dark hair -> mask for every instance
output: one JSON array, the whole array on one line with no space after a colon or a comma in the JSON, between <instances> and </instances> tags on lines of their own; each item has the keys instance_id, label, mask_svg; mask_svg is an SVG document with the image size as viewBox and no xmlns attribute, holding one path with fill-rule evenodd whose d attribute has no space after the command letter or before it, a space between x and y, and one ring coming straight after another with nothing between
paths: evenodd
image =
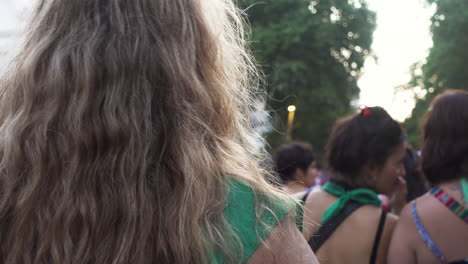
<instances>
[{"instance_id":1,"label":"dark hair","mask_svg":"<svg viewBox=\"0 0 468 264\"><path fill-rule=\"evenodd\" d=\"M405 175L404 177L406 181L407 185L407 202L411 201L424 194L428 189L428 182L424 177L420 170L420 158L417 152L411 147L407 147L405 156L403 160L403 164L405 169Z\"/></svg>"},{"instance_id":2,"label":"dark hair","mask_svg":"<svg viewBox=\"0 0 468 264\"><path fill-rule=\"evenodd\" d=\"M314 153L310 144L302 142L293 142L293 143L280 146L275 156L275 163L276 171L279 175L281 180L284 183L289 181L294 180L294 175L295 171L299 168L305 172L310 165L315 159Z\"/></svg>"},{"instance_id":3,"label":"dark hair","mask_svg":"<svg viewBox=\"0 0 468 264\"><path fill-rule=\"evenodd\" d=\"M467 162L468 154L468 113L467 109L468 103L468 92L460 90L448 90L434 98L429 109L425 116L422 127L423 140L422 155L422 168L427 178L432 184L436 184L458 178L459 172L462 168L463 164Z\"/></svg>"},{"instance_id":4,"label":"dark hair","mask_svg":"<svg viewBox=\"0 0 468 264\"><path fill-rule=\"evenodd\" d=\"M351 186L362 185L366 183L360 176L362 169L367 165L382 167L395 148L404 141L404 134L400 125L394 120L389 115L382 107L365 107L360 113L340 119L335 124L332 130L326 149L325 162L328 169L332 172L332 179L344 181Z\"/></svg>"}]
</instances>

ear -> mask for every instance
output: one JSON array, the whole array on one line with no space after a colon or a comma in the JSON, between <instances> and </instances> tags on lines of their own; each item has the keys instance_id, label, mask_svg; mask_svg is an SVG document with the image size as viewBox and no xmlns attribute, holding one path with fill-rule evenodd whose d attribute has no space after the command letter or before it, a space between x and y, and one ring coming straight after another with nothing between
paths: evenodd
<instances>
[{"instance_id":1,"label":"ear","mask_svg":"<svg viewBox=\"0 0 468 264\"><path fill-rule=\"evenodd\" d=\"M375 185L377 183L378 177L378 176L380 173L381 168L371 163L367 163L364 167L362 173L363 171L363 175L369 180L366 182L372 183L372 185Z\"/></svg>"},{"instance_id":2,"label":"ear","mask_svg":"<svg viewBox=\"0 0 468 264\"><path fill-rule=\"evenodd\" d=\"M300 180L300 181L304 180L305 174L305 173L302 169L298 168L297 167L294 173L296 180Z\"/></svg>"}]
</instances>

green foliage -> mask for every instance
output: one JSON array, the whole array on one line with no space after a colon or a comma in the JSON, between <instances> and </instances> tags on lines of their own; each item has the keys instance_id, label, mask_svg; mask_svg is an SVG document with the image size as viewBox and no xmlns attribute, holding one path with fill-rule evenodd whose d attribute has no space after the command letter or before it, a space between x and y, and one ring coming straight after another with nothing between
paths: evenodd
<instances>
[{"instance_id":1,"label":"green foliage","mask_svg":"<svg viewBox=\"0 0 468 264\"><path fill-rule=\"evenodd\" d=\"M262 65L266 78L266 87L269 97L268 104L272 111L274 131L266 137L271 147L275 148L286 141L287 106L294 103L297 107L292 134L293 140L307 141L313 144L318 152L322 151L328 137L331 127L336 119L353 111L350 103L360 95L357 80L366 58L369 54L376 18L374 13L367 8L365 2L357 0L240 0L239 4L241 8L245 9L252 29L252 47L258 62Z\"/></svg>"},{"instance_id":2,"label":"green foliage","mask_svg":"<svg viewBox=\"0 0 468 264\"><path fill-rule=\"evenodd\" d=\"M419 134L419 126L423 116L432 99L446 89L461 89L468 90L468 1L464 0L427 0L428 3L437 5L436 11L432 18L431 33L432 31L433 46L424 64L415 64L412 69L413 74L411 82L405 87L411 89L418 87L422 89L422 96L417 97L416 105L410 118L404 122L408 130L410 142L417 146L420 141Z\"/></svg>"}]
</instances>

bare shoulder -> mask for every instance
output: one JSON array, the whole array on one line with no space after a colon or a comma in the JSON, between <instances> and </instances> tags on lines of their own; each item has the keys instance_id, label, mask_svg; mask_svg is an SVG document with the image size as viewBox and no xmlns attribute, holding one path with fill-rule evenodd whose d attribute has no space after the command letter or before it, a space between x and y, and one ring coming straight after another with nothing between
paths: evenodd
<instances>
[{"instance_id":1,"label":"bare shoulder","mask_svg":"<svg viewBox=\"0 0 468 264\"><path fill-rule=\"evenodd\" d=\"M413 232L411 226L412 225L411 220L410 204L407 204L403 209L392 233L388 250L387 257L387 263L391 264L404 263L416 263L415 254L415 246L411 238Z\"/></svg>"},{"instance_id":2,"label":"bare shoulder","mask_svg":"<svg viewBox=\"0 0 468 264\"><path fill-rule=\"evenodd\" d=\"M332 203L336 201L336 197L333 196L324 191L320 190L312 191L308 196L304 206L304 224L303 222L304 230L304 236L308 239L311 235L315 233L319 227L319 224L324 212Z\"/></svg>"},{"instance_id":3,"label":"bare shoulder","mask_svg":"<svg viewBox=\"0 0 468 264\"><path fill-rule=\"evenodd\" d=\"M407 231L414 225L413 222L411 210L411 203L407 203L409 204L405 205L401 212L397 222L397 224L400 229L402 228Z\"/></svg>"},{"instance_id":4,"label":"bare shoulder","mask_svg":"<svg viewBox=\"0 0 468 264\"><path fill-rule=\"evenodd\" d=\"M397 224L399 220L399 216L396 215L392 213L389 213L386 215L386 219L385 224L383 230L383 239L389 242L387 243L389 244L393 233Z\"/></svg>"},{"instance_id":5,"label":"bare shoulder","mask_svg":"<svg viewBox=\"0 0 468 264\"><path fill-rule=\"evenodd\" d=\"M386 228L393 230L399 220L400 217L392 213L388 213L386 217Z\"/></svg>"},{"instance_id":6,"label":"bare shoulder","mask_svg":"<svg viewBox=\"0 0 468 264\"><path fill-rule=\"evenodd\" d=\"M316 210L323 211L327 209L333 202L337 200L338 199L334 196L322 190L316 190L311 192L310 192L305 203L304 207L308 210Z\"/></svg>"},{"instance_id":7,"label":"bare shoulder","mask_svg":"<svg viewBox=\"0 0 468 264\"><path fill-rule=\"evenodd\" d=\"M416 224L414 223L412 207L415 206L416 212L419 217L424 219L427 224L430 219L437 219L443 217L446 210L442 204L438 200L432 196L426 194L416 199L412 202L407 204L403 209L400 215L397 225L397 232L403 234L406 241L411 241L411 237L417 237L417 232Z\"/></svg>"},{"instance_id":8,"label":"bare shoulder","mask_svg":"<svg viewBox=\"0 0 468 264\"><path fill-rule=\"evenodd\" d=\"M363 205L352 214L348 218L348 222L356 228L363 228L367 229L368 226L378 226L380 220L383 213L381 208L371 205ZM384 229L393 228L397 221L399 217L393 214L389 213L386 215Z\"/></svg>"},{"instance_id":9,"label":"bare shoulder","mask_svg":"<svg viewBox=\"0 0 468 264\"><path fill-rule=\"evenodd\" d=\"M303 191L294 193L291 194L294 198L300 200L306 195L308 190Z\"/></svg>"},{"instance_id":10,"label":"bare shoulder","mask_svg":"<svg viewBox=\"0 0 468 264\"><path fill-rule=\"evenodd\" d=\"M415 224L413 219L412 212L412 203L408 203L403 209L400 214L399 218L395 226L391 239L387 258L387 262L391 264L394 263L416 263L416 254L417 248L421 247L421 241ZM427 203L427 199L426 195L425 195L413 201L419 206L420 204Z\"/></svg>"},{"instance_id":11,"label":"bare shoulder","mask_svg":"<svg viewBox=\"0 0 468 264\"><path fill-rule=\"evenodd\" d=\"M427 194L420 197L413 201L414 202L417 209L417 214L423 218L433 218L437 219L440 218L444 218L445 212L446 214L447 209L444 205L433 196L428 194ZM408 205L407 212L406 211L407 218L411 219L412 215L410 205Z\"/></svg>"},{"instance_id":12,"label":"bare shoulder","mask_svg":"<svg viewBox=\"0 0 468 264\"><path fill-rule=\"evenodd\" d=\"M311 264L318 263L317 259L302 235L297 228L295 222L289 217L285 217L280 223L257 249L248 260L246 264L269 263L295 263L302 264L309 263Z\"/></svg>"}]
</instances>

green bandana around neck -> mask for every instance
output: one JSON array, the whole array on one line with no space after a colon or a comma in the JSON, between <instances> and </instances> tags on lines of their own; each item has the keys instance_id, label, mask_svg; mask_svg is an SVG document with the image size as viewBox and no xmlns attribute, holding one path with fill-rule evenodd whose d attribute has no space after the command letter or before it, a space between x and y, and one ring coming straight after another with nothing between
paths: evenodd
<instances>
[{"instance_id":1,"label":"green bandana around neck","mask_svg":"<svg viewBox=\"0 0 468 264\"><path fill-rule=\"evenodd\" d=\"M338 197L338 200L333 203L325 212L320 223L322 224L329 220L332 217L338 214L345 206L347 202L351 200L356 201L363 204L367 204L374 205L379 207L381 206L381 202L376 193L370 189L364 188L355 189L350 191L346 191L343 187L337 184L331 182L327 182L321 189L333 195Z\"/></svg>"},{"instance_id":2,"label":"green bandana around neck","mask_svg":"<svg viewBox=\"0 0 468 264\"><path fill-rule=\"evenodd\" d=\"M461 181L462 191L463 189L463 194L466 200L467 198L468 200L468 186L466 178L462 177L460 181Z\"/></svg>"}]
</instances>

